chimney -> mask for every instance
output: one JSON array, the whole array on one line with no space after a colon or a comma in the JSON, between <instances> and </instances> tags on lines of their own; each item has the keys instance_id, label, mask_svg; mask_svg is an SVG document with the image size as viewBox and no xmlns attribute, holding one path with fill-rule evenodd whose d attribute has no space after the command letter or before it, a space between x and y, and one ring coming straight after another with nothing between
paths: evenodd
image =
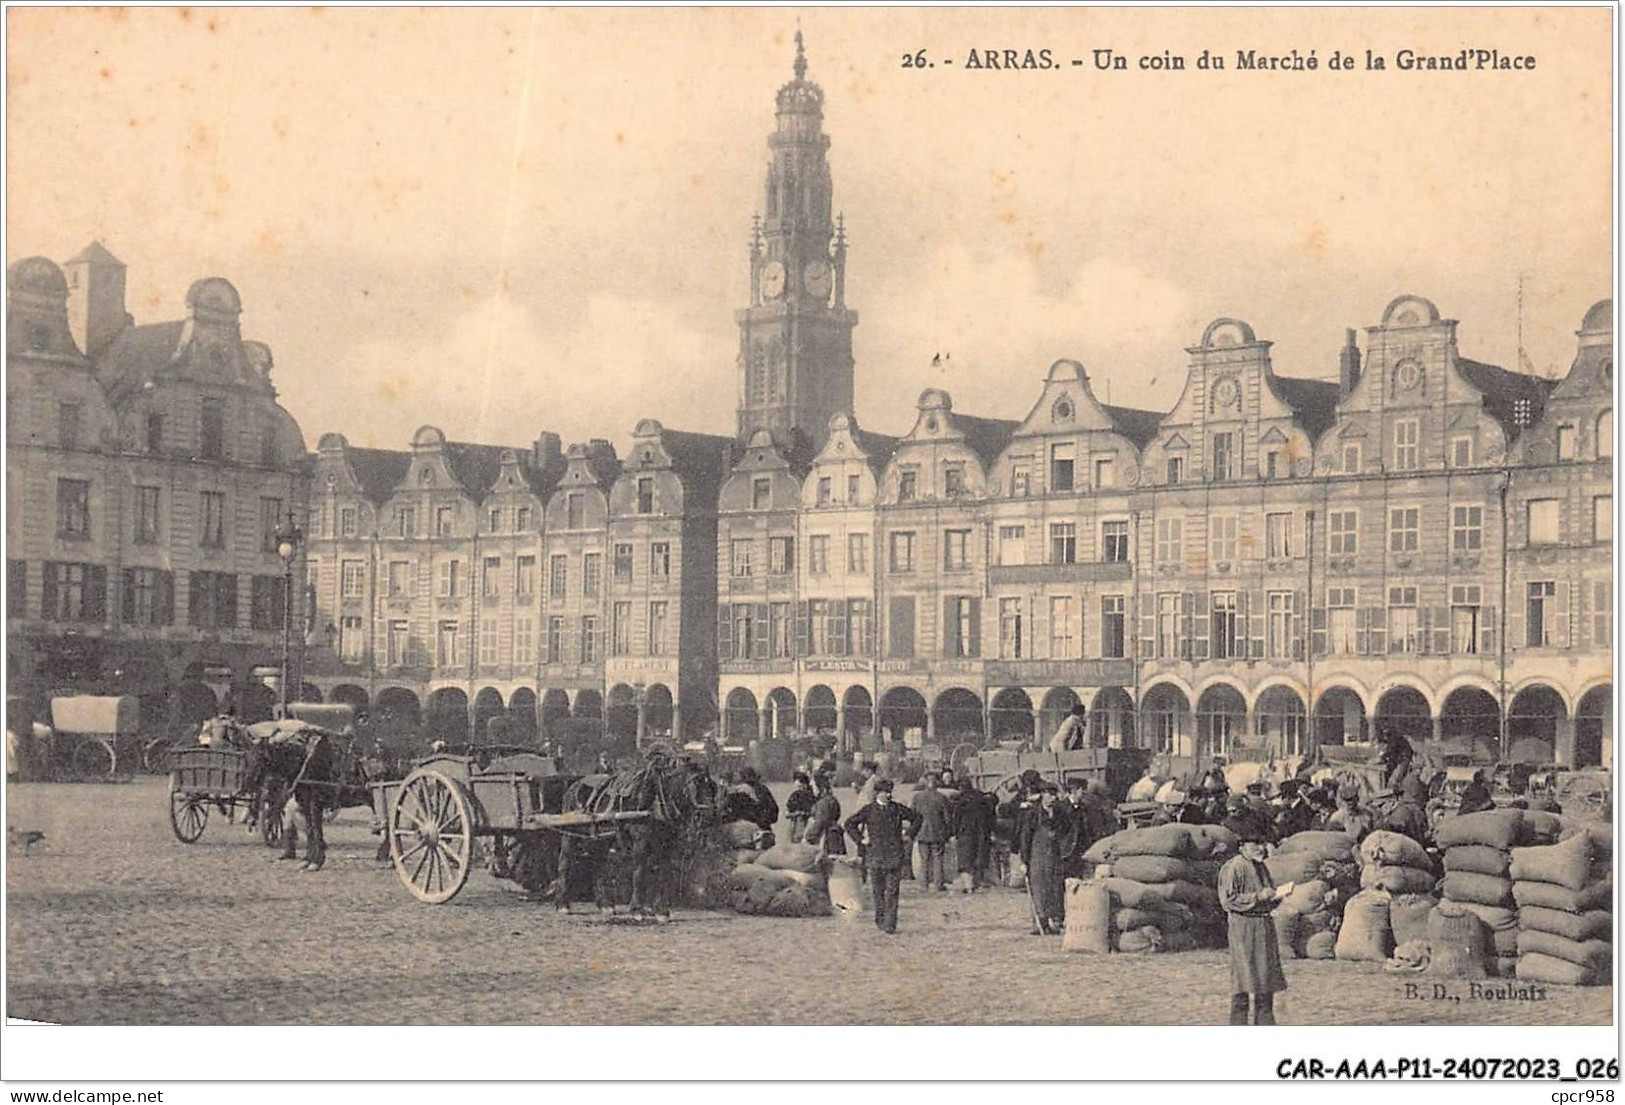
<instances>
[{"instance_id":1,"label":"chimney","mask_svg":"<svg viewBox=\"0 0 1625 1105\"><path fill-rule=\"evenodd\" d=\"M562 467L563 454L560 436L556 433L543 431L537 438L533 446L533 463L538 470L547 471Z\"/></svg>"},{"instance_id":2,"label":"chimney","mask_svg":"<svg viewBox=\"0 0 1625 1105\"><path fill-rule=\"evenodd\" d=\"M1340 353L1340 399L1348 397L1357 385L1361 374L1361 354L1356 342L1356 333L1354 329L1346 329L1345 344Z\"/></svg>"},{"instance_id":3,"label":"chimney","mask_svg":"<svg viewBox=\"0 0 1625 1105\"><path fill-rule=\"evenodd\" d=\"M98 242L93 242L62 266L69 285L68 313L70 329L75 341L87 357L94 360L103 352L121 330L133 321L125 310L126 266Z\"/></svg>"}]
</instances>

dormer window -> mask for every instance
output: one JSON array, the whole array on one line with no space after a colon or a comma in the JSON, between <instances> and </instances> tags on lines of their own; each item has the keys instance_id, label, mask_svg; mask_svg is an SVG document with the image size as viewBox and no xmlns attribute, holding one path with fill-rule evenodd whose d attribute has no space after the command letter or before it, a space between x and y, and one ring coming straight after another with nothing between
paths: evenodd
<instances>
[{"instance_id":1,"label":"dormer window","mask_svg":"<svg viewBox=\"0 0 1625 1105\"><path fill-rule=\"evenodd\" d=\"M1411 471L1419 468L1419 423L1417 419L1401 419L1394 423L1394 466L1397 471Z\"/></svg>"},{"instance_id":2,"label":"dormer window","mask_svg":"<svg viewBox=\"0 0 1625 1105\"><path fill-rule=\"evenodd\" d=\"M1264 478L1272 480L1284 477L1287 473L1287 469L1283 450L1277 447L1266 449L1264 456Z\"/></svg>"},{"instance_id":3,"label":"dormer window","mask_svg":"<svg viewBox=\"0 0 1625 1105\"><path fill-rule=\"evenodd\" d=\"M1211 478L1217 481L1234 479L1236 463L1235 436L1232 432L1220 432L1212 435L1212 449L1213 467Z\"/></svg>"},{"instance_id":4,"label":"dormer window","mask_svg":"<svg viewBox=\"0 0 1625 1105\"><path fill-rule=\"evenodd\" d=\"M1613 427L1613 418L1611 409L1605 411L1598 417L1596 425L1597 455L1599 459L1612 458Z\"/></svg>"},{"instance_id":5,"label":"dormer window","mask_svg":"<svg viewBox=\"0 0 1625 1105\"><path fill-rule=\"evenodd\" d=\"M1097 490L1115 487L1115 468L1114 459L1110 458L1095 459L1094 466L1094 485Z\"/></svg>"},{"instance_id":6,"label":"dormer window","mask_svg":"<svg viewBox=\"0 0 1625 1105\"><path fill-rule=\"evenodd\" d=\"M917 498L918 472L916 468L906 467L899 470L898 491L898 502L911 502Z\"/></svg>"},{"instance_id":7,"label":"dormer window","mask_svg":"<svg viewBox=\"0 0 1625 1105\"><path fill-rule=\"evenodd\" d=\"M566 528L575 529L584 526L584 496L579 493L569 493L566 498Z\"/></svg>"},{"instance_id":8,"label":"dormer window","mask_svg":"<svg viewBox=\"0 0 1625 1105\"><path fill-rule=\"evenodd\" d=\"M960 464L947 464L944 470L944 496L949 499L955 499L963 495L965 490L964 479L964 467Z\"/></svg>"},{"instance_id":9,"label":"dormer window","mask_svg":"<svg viewBox=\"0 0 1625 1105\"><path fill-rule=\"evenodd\" d=\"M1075 446L1070 443L1060 443L1050 446L1050 471L1049 492L1071 492L1075 485L1074 467L1075 463Z\"/></svg>"},{"instance_id":10,"label":"dormer window","mask_svg":"<svg viewBox=\"0 0 1625 1105\"><path fill-rule=\"evenodd\" d=\"M766 477L758 477L753 482L752 509L757 510L770 509L772 497L771 479Z\"/></svg>"},{"instance_id":11,"label":"dormer window","mask_svg":"<svg viewBox=\"0 0 1625 1105\"><path fill-rule=\"evenodd\" d=\"M816 495L817 494L816 504L821 507L830 505L832 497L832 477L825 476L818 478Z\"/></svg>"},{"instance_id":12,"label":"dormer window","mask_svg":"<svg viewBox=\"0 0 1625 1105\"><path fill-rule=\"evenodd\" d=\"M1183 480L1183 456L1168 456L1166 460L1166 483L1171 486L1180 484Z\"/></svg>"},{"instance_id":13,"label":"dormer window","mask_svg":"<svg viewBox=\"0 0 1625 1105\"><path fill-rule=\"evenodd\" d=\"M637 514L653 514L653 478L644 477L639 479L637 483Z\"/></svg>"},{"instance_id":14,"label":"dormer window","mask_svg":"<svg viewBox=\"0 0 1625 1105\"><path fill-rule=\"evenodd\" d=\"M450 505L441 505L436 512L436 536L453 536L455 528L455 507Z\"/></svg>"},{"instance_id":15,"label":"dormer window","mask_svg":"<svg viewBox=\"0 0 1625 1105\"><path fill-rule=\"evenodd\" d=\"M1467 468L1472 466L1474 462L1473 453L1473 438L1469 436L1460 436L1453 439L1451 443L1451 466L1457 468Z\"/></svg>"},{"instance_id":16,"label":"dormer window","mask_svg":"<svg viewBox=\"0 0 1625 1105\"><path fill-rule=\"evenodd\" d=\"M163 446L163 433L164 423L163 416L158 413L149 413L146 417L146 452L154 454L161 453Z\"/></svg>"},{"instance_id":17,"label":"dormer window","mask_svg":"<svg viewBox=\"0 0 1625 1105\"><path fill-rule=\"evenodd\" d=\"M1027 497L1030 493L1030 471L1026 465L1017 465L1012 467L1010 493L1012 497Z\"/></svg>"},{"instance_id":18,"label":"dormer window","mask_svg":"<svg viewBox=\"0 0 1625 1105\"><path fill-rule=\"evenodd\" d=\"M1344 445L1342 455L1342 469L1345 474L1356 474L1360 472L1362 465L1361 446L1356 443L1349 443Z\"/></svg>"},{"instance_id":19,"label":"dormer window","mask_svg":"<svg viewBox=\"0 0 1625 1105\"><path fill-rule=\"evenodd\" d=\"M1575 427L1571 424L1562 424L1557 427L1556 443L1557 447L1557 460L1562 461L1572 461L1575 457Z\"/></svg>"},{"instance_id":20,"label":"dormer window","mask_svg":"<svg viewBox=\"0 0 1625 1105\"><path fill-rule=\"evenodd\" d=\"M200 409L200 455L207 459L223 459L224 432L223 427L223 402L218 399L204 399Z\"/></svg>"}]
</instances>

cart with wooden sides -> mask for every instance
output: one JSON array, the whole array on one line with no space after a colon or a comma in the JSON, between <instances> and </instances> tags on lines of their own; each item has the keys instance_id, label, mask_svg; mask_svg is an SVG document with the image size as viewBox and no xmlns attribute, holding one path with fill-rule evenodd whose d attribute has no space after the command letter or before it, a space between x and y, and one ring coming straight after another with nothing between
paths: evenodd
<instances>
[{"instance_id":1,"label":"cart with wooden sides","mask_svg":"<svg viewBox=\"0 0 1625 1105\"><path fill-rule=\"evenodd\" d=\"M649 818L648 811L628 810L599 813L564 810L565 792L581 777L560 773L558 760L533 753L521 753L495 758L483 767L471 756L440 754L418 761L406 779L372 783L375 830L384 834L393 865L404 886L423 903L441 904L456 896L465 885L477 857L478 841L491 840L500 851L527 838L554 833L596 838L614 834L619 824Z\"/></svg>"},{"instance_id":2,"label":"cart with wooden sides","mask_svg":"<svg viewBox=\"0 0 1625 1105\"><path fill-rule=\"evenodd\" d=\"M233 748L198 745L172 749L169 756L170 780L168 796L169 823L176 838L183 843L192 844L201 838L209 820L211 808L217 810L231 822L236 820L237 810L254 811L261 796L245 789L246 754ZM276 822L280 831L280 820L273 814L265 821Z\"/></svg>"}]
</instances>

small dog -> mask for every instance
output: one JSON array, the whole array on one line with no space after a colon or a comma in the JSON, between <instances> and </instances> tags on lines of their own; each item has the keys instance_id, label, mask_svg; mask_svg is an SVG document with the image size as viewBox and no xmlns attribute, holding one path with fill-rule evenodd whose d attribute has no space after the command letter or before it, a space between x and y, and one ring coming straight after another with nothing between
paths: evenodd
<instances>
[{"instance_id":1,"label":"small dog","mask_svg":"<svg viewBox=\"0 0 1625 1105\"><path fill-rule=\"evenodd\" d=\"M43 831L33 830L22 830L8 826L8 845L12 847L21 847L26 855L34 844L44 840L46 835Z\"/></svg>"}]
</instances>

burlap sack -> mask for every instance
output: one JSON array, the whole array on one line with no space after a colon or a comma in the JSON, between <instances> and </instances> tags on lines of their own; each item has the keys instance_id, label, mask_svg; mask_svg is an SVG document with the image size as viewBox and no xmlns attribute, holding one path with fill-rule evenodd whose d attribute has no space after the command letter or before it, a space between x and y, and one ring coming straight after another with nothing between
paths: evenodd
<instances>
[{"instance_id":1,"label":"burlap sack","mask_svg":"<svg viewBox=\"0 0 1625 1105\"><path fill-rule=\"evenodd\" d=\"M1317 932L1307 938L1304 945L1304 958L1312 960L1328 960L1336 958L1335 952L1337 940L1337 934L1331 930Z\"/></svg>"},{"instance_id":2,"label":"burlap sack","mask_svg":"<svg viewBox=\"0 0 1625 1105\"><path fill-rule=\"evenodd\" d=\"M1346 861L1357 853L1354 838L1340 831L1310 831L1295 834L1282 841L1275 851L1279 854L1311 854L1317 861L1332 860Z\"/></svg>"},{"instance_id":3,"label":"burlap sack","mask_svg":"<svg viewBox=\"0 0 1625 1105\"><path fill-rule=\"evenodd\" d=\"M1120 934L1117 941L1117 951L1125 953L1150 953L1159 951L1164 942L1163 934L1154 926L1147 926Z\"/></svg>"},{"instance_id":4,"label":"burlap sack","mask_svg":"<svg viewBox=\"0 0 1625 1105\"><path fill-rule=\"evenodd\" d=\"M1503 907L1512 905L1512 881L1506 878L1459 871L1447 873L1443 881L1442 893L1444 898L1459 902L1466 902Z\"/></svg>"},{"instance_id":5,"label":"burlap sack","mask_svg":"<svg viewBox=\"0 0 1625 1105\"><path fill-rule=\"evenodd\" d=\"M1561 843L1540 847L1516 848L1511 851L1510 875L1514 881L1550 883L1578 891L1583 889L1589 881L1592 858L1591 839L1588 833L1574 835Z\"/></svg>"},{"instance_id":6,"label":"burlap sack","mask_svg":"<svg viewBox=\"0 0 1625 1105\"><path fill-rule=\"evenodd\" d=\"M1438 904L1433 897L1423 894L1400 894L1391 899L1389 911L1390 923L1396 945L1427 938L1428 915Z\"/></svg>"},{"instance_id":7,"label":"burlap sack","mask_svg":"<svg viewBox=\"0 0 1625 1105\"><path fill-rule=\"evenodd\" d=\"M1515 945L1516 952L1521 955L1539 953L1555 957L1585 967L1598 974L1611 973L1612 959L1612 945L1602 940L1575 941L1558 935L1534 930L1525 930L1518 933Z\"/></svg>"},{"instance_id":8,"label":"burlap sack","mask_svg":"<svg viewBox=\"0 0 1625 1105\"><path fill-rule=\"evenodd\" d=\"M1521 929L1545 932L1581 942L1594 939L1611 939L1613 928L1612 913L1599 910L1578 914L1532 906L1518 910L1518 924Z\"/></svg>"},{"instance_id":9,"label":"burlap sack","mask_svg":"<svg viewBox=\"0 0 1625 1105\"><path fill-rule=\"evenodd\" d=\"M1523 826L1523 810L1508 808L1447 816L1438 825L1434 834L1435 844L1446 849L1460 845L1483 845L1505 851L1521 841Z\"/></svg>"},{"instance_id":10,"label":"burlap sack","mask_svg":"<svg viewBox=\"0 0 1625 1105\"><path fill-rule=\"evenodd\" d=\"M1426 938L1430 948L1429 974L1460 978L1482 978L1486 976L1487 941L1484 924L1472 913L1451 914L1436 908L1429 914Z\"/></svg>"},{"instance_id":11,"label":"burlap sack","mask_svg":"<svg viewBox=\"0 0 1625 1105\"><path fill-rule=\"evenodd\" d=\"M1062 942L1062 951L1106 953L1111 952L1112 912L1111 894L1101 882L1067 879L1065 883L1065 917Z\"/></svg>"},{"instance_id":12,"label":"burlap sack","mask_svg":"<svg viewBox=\"0 0 1625 1105\"><path fill-rule=\"evenodd\" d=\"M1277 941L1282 957L1302 958L1301 951L1301 915L1287 908L1283 905L1272 911L1271 916L1275 926Z\"/></svg>"},{"instance_id":13,"label":"burlap sack","mask_svg":"<svg viewBox=\"0 0 1625 1105\"><path fill-rule=\"evenodd\" d=\"M1409 866L1385 865L1380 866L1368 865L1362 869L1360 883L1361 889L1381 889L1393 894L1408 894L1427 893L1433 889L1437 881L1431 871Z\"/></svg>"},{"instance_id":14,"label":"burlap sack","mask_svg":"<svg viewBox=\"0 0 1625 1105\"><path fill-rule=\"evenodd\" d=\"M1298 914L1307 914L1319 911L1324 907L1326 896L1330 889L1329 883L1318 879L1311 879L1297 885L1282 902L1282 906Z\"/></svg>"},{"instance_id":15,"label":"burlap sack","mask_svg":"<svg viewBox=\"0 0 1625 1105\"><path fill-rule=\"evenodd\" d=\"M1195 882L1191 865L1184 860L1170 856L1154 855L1126 855L1112 862L1113 874L1119 877L1145 883L1161 883L1182 880Z\"/></svg>"},{"instance_id":16,"label":"burlap sack","mask_svg":"<svg viewBox=\"0 0 1625 1105\"><path fill-rule=\"evenodd\" d=\"M1155 908L1154 903L1162 901L1180 902L1194 906L1216 897L1216 891L1190 882L1178 881L1162 883L1144 883L1112 876L1100 881L1104 883L1123 905L1136 908Z\"/></svg>"},{"instance_id":17,"label":"burlap sack","mask_svg":"<svg viewBox=\"0 0 1625 1105\"><path fill-rule=\"evenodd\" d=\"M1519 956L1515 977L1520 981L1576 986L1583 986L1606 983L1611 975L1597 973L1586 967L1543 953L1537 952Z\"/></svg>"},{"instance_id":18,"label":"burlap sack","mask_svg":"<svg viewBox=\"0 0 1625 1105\"><path fill-rule=\"evenodd\" d=\"M756 863L769 869L805 872L813 872L817 871L818 848L813 844L781 842L765 850L758 856Z\"/></svg>"},{"instance_id":19,"label":"burlap sack","mask_svg":"<svg viewBox=\"0 0 1625 1105\"><path fill-rule=\"evenodd\" d=\"M1208 827L1183 824L1168 824L1142 829L1125 830L1107 839L1112 842L1109 851L1113 862L1127 856L1144 855L1158 856L1189 857L1198 853L1192 838L1193 830Z\"/></svg>"},{"instance_id":20,"label":"burlap sack","mask_svg":"<svg viewBox=\"0 0 1625 1105\"><path fill-rule=\"evenodd\" d=\"M1461 845L1445 850L1443 865L1446 872L1462 871L1500 877L1507 876L1510 860L1510 853L1482 845Z\"/></svg>"},{"instance_id":21,"label":"burlap sack","mask_svg":"<svg viewBox=\"0 0 1625 1105\"><path fill-rule=\"evenodd\" d=\"M1423 847L1408 836L1387 830L1375 830L1367 836L1358 849L1366 865L1397 866L1428 870L1432 869L1432 861Z\"/></svg>"},{"instance_id":22,"label":"burlap sack","mask_svg":"<svg viewBox=\"0 0 1625 1105\"><path fill-rule=\"evenodd\" d=\"M1394 947L1389 912L1389 895L1382 891L1366 890L1356 895L1347 903L1335 945L1337 960L1386 962Z\"/></svg>"},{"instance_id":23,"label":"burlap sack","mask_svg":"<svg viewBox=\"0 0 1625 1105\"><path fill-rule=\"evenodd\" d=\"M1576 914L1598 909L1609 910L1612 900L1612 880L1610 878L1592 883L1582 890L1576 891L1555 884L1540 882L1514 882L1513 895L1518 908L1534 906L1558 910Z\"/></svg>"},{"instance_id":24,"label":"burlap sack","mask_svg":"<svg viewBox=\"0 0 1625 1105\"><path fill-rule=\"evenodd\" d=\"M1264 864L1276 886L1286 882L1302 883L1317 878L1322 861L1309 851L1290 853L1277 852L1266 859Z\"/></svg>"}]
</instances>

